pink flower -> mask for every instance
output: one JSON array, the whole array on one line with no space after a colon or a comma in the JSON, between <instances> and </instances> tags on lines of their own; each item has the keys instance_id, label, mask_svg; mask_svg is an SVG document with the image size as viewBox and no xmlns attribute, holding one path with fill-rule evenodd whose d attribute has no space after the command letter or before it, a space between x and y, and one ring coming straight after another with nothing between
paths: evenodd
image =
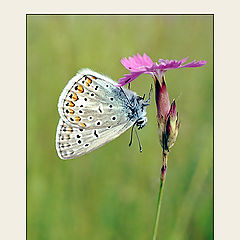
<instances>
[{"instance_id":1,"label":"pink flower","mask_svg":"<svg viewBox=\"0 0 240 240\"><path fill-rule=\"evenodd\" d=\"M159 139L163 149L164 154L168 153L170 148L174 145L177 137L180 124L179 125L178 114L176 111L176 104L174 99L170 106L170 102L166 86L165 79L165 71L172 69L176 69L190 67L200 67L206 64L206 60L200 61L195 60L189 63L185 64L188 58L189 57L179 60L168 60L159 59L157 63L153 62L149 56L144 53L142 57L139 53L135 56L127 58L123 58L121 62L125 68L127 68L130 72L129 74L125 74L123 78L119 79L118 86L122 86L129 83L138 77L142 74L149 74L153 77L155 85L155 94L157 110L158 126L159 135ZM164 175L164 168L163 173Z\"/></svg>"},{"instance_id":2,"label":"pink flower","mask_svg":"<svg viewBox=\"0 0 240 240\"><path fill-rule=\"evenodd\" d=\"M125 74L124 77L119 79L118 82L118 86L122 86L128 84L142 74L158 75L163 74L168 70L173 69L183 68L190 67L200 67L206 64L205 60L201 61L197 61L195 60L191 62L184 65L183 64L187 61L188 57L185 58L178 61L179 60L166 60L160 59L159 58L158 63L154 63L149 56L148 56L144 53L142 57L139 53L135 56L127 58L123 58L121 61L122 65L130 71L130 73L129 74Z\"/></svg>"}]
</instances>

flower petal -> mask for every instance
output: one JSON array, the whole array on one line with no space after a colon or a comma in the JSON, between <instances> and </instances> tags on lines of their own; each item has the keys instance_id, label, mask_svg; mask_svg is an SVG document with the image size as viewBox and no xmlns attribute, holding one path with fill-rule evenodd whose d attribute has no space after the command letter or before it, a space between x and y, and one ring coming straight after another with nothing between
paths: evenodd
<instances>
[{"instance_id":1,"label":"flower petal","mask_svg":"<svg viewBox=\"0 0 240 240\"><path fill-rule=\"evenodd\" d=\"M166 70L179 68L181 65L183 61L184 63L187 59L186 58L179 61L175 60L170 60L170 62L167 58L167 60L159 59L159 64L158 68L161 70Z\"/></svg>"},{"instance_id":2,"label":"flower petal","mask_svg":"<svg viewBox=\"0 0 240 240\"><path fill-rule=\"evenodd\" d=\"M170 109L169 114L175 121L176 116L177 117L176 107L175 98L172 103Z\"/></svg>"},{"instance_id":3,"label":"flower petal","mask_svg":"<svg viewBox=\"0 0 240 240\"><path fill-rule=\"evenodd\" d=\"M149 56L145 53L143 54L143 58L147 66L150 67L153 65L153 62Z\"/></svg>"},{"instance_id":4,"label":"flower petal","mask_svg":"<svg viewBox=\"0 0 240 240\"><path fill-rule=\"evenodd\" d=\"M167 58L167 60L159 59L159 64L158 69L162 70L166 70L182 68L189 67L200 67L206 64L207 63L204 59L204 61L200 61L196 62L196 60L193 61L184 65L181 65L187 61L188 57L187 57L178 61L179 60L170 60L170 62Z\"/></svg>"},{"instance_id":5,"label":"flower petal","mask_svg":"<svg viewBox=\"0 0 240 240\"><path fill-rule=\"evenodd\" d=\"M117 86L123 86L129 83L138 77L145 72L143 71L141 72L132 72L129 74L124 74L124 77L119 79L118 82Z\"/></svg>"},{"instance_id":6,"label":"flower petal","mask_svg":"<svg viewBox=\"0 0 240 240\"><path fill-rule=\"evenodd\" d=\"M181 62L181 64L185 63L187 61L189 57L187 57L185 58L180 60L179 62Z\"/></svg>"},{"instance_id":7,"label":"flower petal","mask_svg":"<svg viewBox=\"0 0 240 240\"><path fill-rule=\"evenodd\" d=\"M154 63L149 56L145 53L144 53L142 57L138 52L137 55L133 55L133 57L125 58L121 59L121 61L122 65L130 71L130 74L126 74L123 78L119 79L119 86L122 86L132 81L139 76L144 73L147 74L154 74L158 75L171 69L174 69L190 67L200 67L206 64L207 63L205 60L196 62L196 60L193 61L184 65L183 65L188 59L188 57L184 58L180 60L158 59L158 63Z\"/></svg>"},{"instance_id":8,"label":"flower petal","mask_svg":"<svg viewBox=\"0 0 240 240\"><path fill-rule=\"evenodd\" d=\"M149 57L144 53L142 57L138 52L137 55L132 57L126 58L121 59L121 62L123 66L132 72L135 72L141 70L141 71L145 71L147 66L148 68L152 67L153 63L150 57Z\"/></svg>"},{"instance_id":9,"label":"flower petal","mask_svg":"<svg viewBox=\"0 0 240 240\"><path fill-rule=\"evenodd\" d=\"M206 61L205 60L196 62L196 60L193 61L182 66L179 68L192 67L199 67L203 66L208 62Z\"/></svg>"}]
</instances>

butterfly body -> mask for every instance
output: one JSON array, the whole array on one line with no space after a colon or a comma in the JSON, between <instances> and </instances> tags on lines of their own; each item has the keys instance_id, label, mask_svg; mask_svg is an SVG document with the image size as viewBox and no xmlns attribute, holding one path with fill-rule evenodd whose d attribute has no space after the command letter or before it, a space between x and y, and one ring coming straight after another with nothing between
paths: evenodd
<instances>
[{"instance_id":1,"label":"butterfly body","mask_svg":"<svg viewBox=\"0 0 240 240\"><path fill-rule=\"evenodd\" d=\"M88 69L83 69L69 81L61 94L58 104L58 109L60 116L56 137L56 147L58 155L62 159L72 159L92 151L98 148L108 142L114 139L124 132L134 124L140 129L147 123L146 112L146 107L149 103L134 92L130 90L116 86L117 83L105 76Z\"/></svg>"}]
</instances>

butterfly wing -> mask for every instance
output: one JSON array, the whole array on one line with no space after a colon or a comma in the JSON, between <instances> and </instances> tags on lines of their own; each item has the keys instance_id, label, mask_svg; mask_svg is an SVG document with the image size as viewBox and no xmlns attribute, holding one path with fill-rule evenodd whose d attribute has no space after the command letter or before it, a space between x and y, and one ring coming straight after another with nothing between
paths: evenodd
<instances>
[{"instance_id":1,"label":"butterfly wing","mask_svg":"<svg viewBox=\"0 0 240 240\"><path fill-rule=\"evenodd\" d=\"M73 127L65 122L60 118L57 129L56 140L56 147L58 155L62 159L70 159L78 157L94 150L98 148L116 138L130 127L132 124L128 122L124 124L117 125L109 127L104 127L96 129L87 128L85 129L78 127Z\"/></svg>"},{"instance_id":2,"label":"butterfly wing","mask_svg":"<svg viewBox=\"0 0 240 240\"><path fill-rule=\"evenodd\" d=\"M57 127L56 146L59 157L63 159L72 159L92 151L117 137L133 125L136 119L130 117L132 112L130 108L130 104L129 99L136 97L136 93L126 89L122 89L116 86L116 83L109 78L105 76L88 69L83 69L75 76L70 80L60 96L58 106L58 110L61 118Z\"/></svg>"},{"instance_id":3,"label":"butterfly wing","mask_svg":"<svg viewBox=\"0 0 240 240\"><path fill-rule=\"evenodd\" d=\"M73 127L78 127L96 129L109 126L121 125L128 121L128 116L132 111L128 108L129 104L128 100L122 89L116 86L116 83L109 78L105 76L88 69L83 69L75 76L70 80L60 96L58 106L59 113L64 122ZM133 92L125 89L129 95L137 95Z\"/></svg>"}]
</instances>

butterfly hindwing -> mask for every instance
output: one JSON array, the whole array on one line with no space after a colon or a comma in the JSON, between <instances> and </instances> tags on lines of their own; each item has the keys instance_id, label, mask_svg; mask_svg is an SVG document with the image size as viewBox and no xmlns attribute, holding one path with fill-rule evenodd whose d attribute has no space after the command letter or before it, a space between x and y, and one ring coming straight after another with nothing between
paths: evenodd
<instances>
[{"instance_id":1,"label":"butterfly hindwing","mask_svg":"<svg viewBox=\"0 0 240 240\"><path fill-rule=\"evenodd\" d=\"M133 124L129 121L123 124L112 126L96 129L86 128L86 129L75 127L69 125L60 118L57 129L56 140L56 147L58 154L61 159L70 159L75 158L92 151L98 148L108 142L116 138L126 130Z\"/></svg>"}]
</instances>

